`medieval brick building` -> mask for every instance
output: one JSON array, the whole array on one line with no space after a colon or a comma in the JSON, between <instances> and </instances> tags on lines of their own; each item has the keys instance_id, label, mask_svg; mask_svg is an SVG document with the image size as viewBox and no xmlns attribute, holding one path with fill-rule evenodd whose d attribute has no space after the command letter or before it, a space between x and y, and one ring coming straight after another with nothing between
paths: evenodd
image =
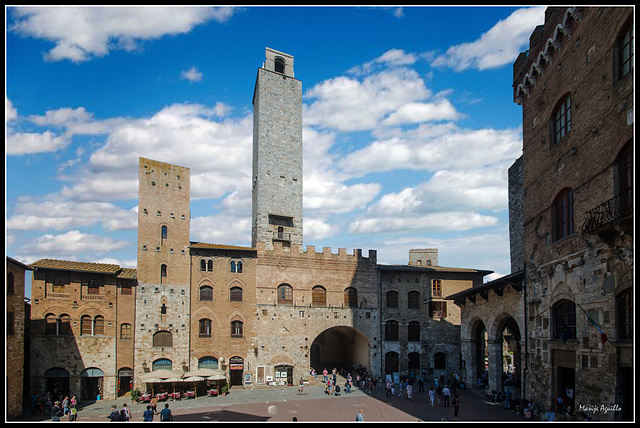
<instances>
[{"instance_id":1,"label":"medieval brick building","mask_svg":"<svg viewBox=\"0 0 640 428\"><path fill-rule=\"evenodd\" d=\"M251 246L243 247L190 241L190 168L140 157L137 270L95 263L42 260L30 265L35 269L32 288L32 350L30 392L42 394L55 390L83 399L114 398L135 388L145 391L175 377L181 380L194 374L221 375L232 385L253 386L288 385L301 377L308 378L310 371L362 365L375 377L449 374L460 369L460 310L442 297L481 284L487 270L439 267L436 249L412 250L407 266L378 265L376 251L321 249L303 245L302 190L302 119L301 82L293 77L293 57L267 48L265 63L258 71L254 95L253 217Z\"/></svg>"}]
</instances>

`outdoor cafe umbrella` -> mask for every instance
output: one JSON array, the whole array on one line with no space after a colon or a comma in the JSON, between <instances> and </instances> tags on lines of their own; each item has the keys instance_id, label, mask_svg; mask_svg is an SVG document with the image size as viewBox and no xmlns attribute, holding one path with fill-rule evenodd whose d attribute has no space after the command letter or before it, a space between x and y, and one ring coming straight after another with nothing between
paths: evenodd
<instances>
[{"instance_id":1,"label":"outdoor cafe umbrella","mask_svg":"<svg viewBox=\"0 0 640 428\"><path fill-rule=\"evenodd\" d=\"M205 378L200 376L190 376L182 379L184 380L182 381L189 382L193 382L194 384L194 392L196 395L196 399L197 397L197 389L195 386L195 382L205 380Z\"/></svg>"}]
</instances>

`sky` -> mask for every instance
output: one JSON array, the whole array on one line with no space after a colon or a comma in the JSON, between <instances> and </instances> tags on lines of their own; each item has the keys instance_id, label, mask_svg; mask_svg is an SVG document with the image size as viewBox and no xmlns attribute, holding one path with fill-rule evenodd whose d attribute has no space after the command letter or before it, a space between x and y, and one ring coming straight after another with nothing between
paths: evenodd
<instances>
[{"instance_id":1,"label":"sky","mask_svg":"<svg viewBox=\"0 0 640 428\"><path fill-rule=\"evenodd\" d=\"M439 265L494 271L485 281L510 273L507 170L522 153L522 108L513 102L513 61L527 49L533 28L544 23L544 7L315 7L6 7L5 70L6 255L28 264L44 258L136 266L138 159L143 157L191 168L191 241L251 246L252 98L256 77L268 47L294 56L294 77L303 83L304 245L348 249L376 250L379 264L408 264L409 249L438 248Z\"/></svg>"}]
</instances>

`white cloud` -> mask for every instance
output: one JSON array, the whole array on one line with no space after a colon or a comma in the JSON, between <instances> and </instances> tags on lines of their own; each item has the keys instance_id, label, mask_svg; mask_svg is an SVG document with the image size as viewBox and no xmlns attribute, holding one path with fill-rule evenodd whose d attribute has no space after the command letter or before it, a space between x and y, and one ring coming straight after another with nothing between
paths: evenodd
<instances>
[{"instance_id":1,"label":"white cloud","mask_svg":"<svg viewBox=\"0 0 640 428\"><path fill-rule=\"evenodd\" d=\"M438 212L422 215L405 217L393 216L365 218L359 219L352 222L349 227L349 232L356 234L371 234L388 233L426 231L438 232L447 231L463 231L483 227L494 226L499 223L499 219L494 216L489 216L471 212Z\"/></svg>"},{"instance_id":2,"label":"white cloud","mask_svg":"<svg viewBox=\"0 0 640 428\"><path fill-rule=\"evenodd\" d=\"M450 47L444 54L437 56L431 65L435 67L448 67L458 71L462 71L471 68L482 70L500 67L514 62L521 51L527 50L530 36L535 27L544 23L545 7L518 9L505 19L500 21L478 39L474 41Z\"/></svg>"},{"instance_id":3,"label":"white cloud","mask_svg":"<svg viewBox=\"0 0 640 428\"><path fill-rule=\"evenodd\" d=\"M189 69L181 72L181 78L192 82L198 82L202 80L203 74L194 66Z\"/></svg>"},{"instance_id":4,"label":"white cloud","mask_svg":"<svg viewBox=\"0 0 640 428\"><path fill-rule=\"evenodd\" d=\"M230 19L234 12L234 8L222 7L19 7L10 9L15 20L9 29L22 35L51 41L56 44L45 56L49 61L68 60L75 62L87 61L94 57L104 56L114 49L132 50L137 48L140 41L152 40L163 36L187 33L196 26L212 20L222 22Z\"/></svg>"},{"instance_id":5,"label":"white cloud","mask_svg":"<svg viewBox=\"0 0 640 428\"><path fill-rule=\"evenodd\" d=\"M39 254L45 254L49 257L58 258L62 258L68 256L68 258L74 258L76 254L91 253L105 253L115 250L120 250L129 245L128 241L118 241L100 236L96 235L82 233L76 230L73 230L60 235L46 234L36 239L31 243L24 246L21 250Z\"/></svg>"},{"instance_id":6,"label":"white cloud","mask_svg":"<svg viewBox=\"0 0 640 428\"><path fill-rule=\"evenodd\" d=\"M12 132L8 129L7 133L6 150L7 155L22 155L40 153L54 152L66 147L70 141L67 136L56 135L48 130L42 133L24 132Z\"/></svg>"},{"instance_id":7,"label":"white cloud","mask_svg":"<svg viewBox=\"0 0 640 428\"><path fill-rule=\"evenodd\" d=\"M327 80L313 87L303 96L311 102L303 112L305 124L325 128L332 128L342 131L361 131L374 129L381 125L382 120L403 106L409 103L422 102L430 97L431 93L417 73L413 70L402 68L383 71L367 76L363 80L342 76Z\"/></svg>"}]
</instances>

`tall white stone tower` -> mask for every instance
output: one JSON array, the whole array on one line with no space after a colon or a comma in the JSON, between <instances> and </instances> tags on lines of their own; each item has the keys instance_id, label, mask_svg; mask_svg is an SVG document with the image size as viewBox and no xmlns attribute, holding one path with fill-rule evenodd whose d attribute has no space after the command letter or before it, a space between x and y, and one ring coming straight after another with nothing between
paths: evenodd
<instances>
[{"instance_id":1,"label":"tall white stone tower","mask_svg":"<svg viewBox=\"0 0 640 428\"><path fill-rule=\"evenodd\" d=\"M302 83L294 78L293 56L266 47L266 58L262 68L258 70L253 99L253 196L252 219L252 246L264 241L266 249L272 249L274 242L281 241L285 248L293 244L302 247L303 239L303 169L302 124Z\"/></svg>"}]
</instances>

